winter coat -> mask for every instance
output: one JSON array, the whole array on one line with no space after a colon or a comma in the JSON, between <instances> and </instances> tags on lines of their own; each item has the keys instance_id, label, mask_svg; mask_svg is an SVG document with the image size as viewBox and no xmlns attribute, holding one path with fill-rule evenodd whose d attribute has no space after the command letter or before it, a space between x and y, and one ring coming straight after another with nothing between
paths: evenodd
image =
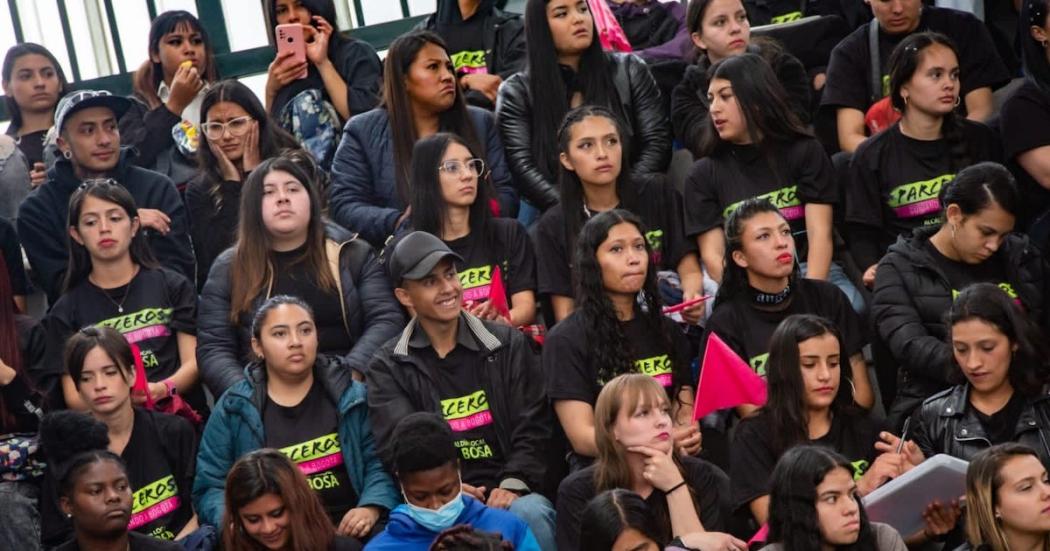
<instances>
[{"instance_id":1,"label":"winter coat","mask_svg":"<svg viewBox=\"0 0 1050 551\"><path fill-rule=\"evenodd\" d=\"M244 454L265 447L265 428L263 424L262 409L267 396L265 366L254 362L245 369L245 379L235 385L218 401L209 418L200 443L193 489L193 506L201 523L223 528L225 477L236 460ZM375 443L369 422L365 386L354 381L339 359L318 355L314 365L314 376L320 382L329 398L338 406L338 439L351 484L358 497L357 506L374 505L390 510L400 502L399 494L392 480L383 467L375 451Z\"/></svg>"}]
</instances>

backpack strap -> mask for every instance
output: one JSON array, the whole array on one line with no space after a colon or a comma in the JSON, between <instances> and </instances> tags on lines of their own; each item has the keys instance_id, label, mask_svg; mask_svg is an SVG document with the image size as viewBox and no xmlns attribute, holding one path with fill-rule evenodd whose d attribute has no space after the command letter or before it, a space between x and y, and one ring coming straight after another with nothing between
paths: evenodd
<instances>
[{"instance_id":1,"label":"backpack strap","mask_svg":"<svg viewBox=\"0 0 1050 551\"><path fill-rule=\"evenodd\" d=\"M868 40L870 60L870 89L871 103L874 104L883 98L883 90L881 73L878 30L879 26L878 20L873 18L869 23L868 28Z\"/></svg>"}]
</instances>

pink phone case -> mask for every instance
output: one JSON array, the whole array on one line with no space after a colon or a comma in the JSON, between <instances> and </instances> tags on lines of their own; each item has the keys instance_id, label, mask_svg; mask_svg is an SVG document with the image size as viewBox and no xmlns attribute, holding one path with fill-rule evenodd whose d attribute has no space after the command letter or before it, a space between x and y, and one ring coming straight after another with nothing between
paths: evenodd
<instances>
[{"instance_id":1,"label":"pink phone case","mask_svg":"<svg viewBox=\"0 0 1050 551\"><path fill-rule=\"evenodd\" d=\"M298 24L283 24L276 26L275 30L277 49L279 53L289 50L293 52L292 58L296 61L302 63L306 63L306 48L302 26ZM303 72L296 78L301 79L307 77L307 72L304 68Z\"/></svg>"}]
</instances>

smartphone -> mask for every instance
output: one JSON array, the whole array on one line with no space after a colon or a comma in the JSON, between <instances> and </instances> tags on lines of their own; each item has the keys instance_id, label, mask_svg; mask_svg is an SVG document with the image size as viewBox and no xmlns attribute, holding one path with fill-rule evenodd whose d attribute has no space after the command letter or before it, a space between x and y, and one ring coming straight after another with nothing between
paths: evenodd
<instances>
[{"instance_id":1,"label":"smartphone","mask_svg":"<svg viewBox=\"0 0 1050 551\"><path fill-rule=\"evenodd\" d=\"M306 63L306 46L302 26L298 24L282 24L275 27L276 46L279 53L289 50L293 52L292 58L296 61L302 63ZM301 79L307 77L307 70L304 66L303 72L296 78Z\"/></svg>"}]
</instances>

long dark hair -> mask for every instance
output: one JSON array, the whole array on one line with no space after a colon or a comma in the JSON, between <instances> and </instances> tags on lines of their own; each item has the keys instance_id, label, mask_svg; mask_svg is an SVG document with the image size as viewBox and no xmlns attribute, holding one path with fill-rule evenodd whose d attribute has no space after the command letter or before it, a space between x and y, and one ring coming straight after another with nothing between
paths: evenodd
<instances>
[{"instance_id":1,"label":"long dark hair","mask_svg":"<svg viewBox=\"0 0 1050 551\"><path fill-rule=\"evenodd\" d=\"M931 46L937 44L949 48L959 61L958 50L951 39L942 34L930 31L910 34L896 46L891 54L888 63L890 74L890 95L892 106L903 114L907 107L900 90L913 76L921 63L924 51ZM955 112L951 111L943 116L941 133L949 148L949 167L954 172L970 165L974 160L974 155L969 149L963 133L962 124Z\"/></svg>"},{"instance_id":2,"label":"long dark hair","mask_svg":"<svg viewBox=\"0 0 1050 551\"><path fill-rule=\"evenodd\" d=\"M939 200L944 212L951 203L957 205L964 216L971 216L993 205L997 205L1015 218L1020 215L1022 198L1012 174L1002 165L992 162L983 162L968 167L958 172L954 179L943 186L940 191Z\"/></svg>"},{"instance_id":3,"label":"long dark hair","mask_svg":"<svg viewBox=\"0 0 1050 551\"><path fill-rule=\"evenodd\" d=\"M60 87L57 98L60 99L69 92L69 84L62 67L53 54L46 48L40 44L26 42L14 45L6 53L0 73L5 84L10 82L15 63L21 57L32 54L40 55L48 59L52 65L60 82ZM16 129L21 127L23 122L20 108L12 95L5 95L5 100L7 113L10 118L10 127Z\"/></svg>"},{"instance_id":4,"label":"long dark hair","mask_svg":"<svg viewBox=\"0 0 1050 551\"><path fill-rule=\"evenodd\" d=\"M1020 45L1025 76L1034 83L1046 94L1050 94L1050 63L1047 59L1045 46L1031 36L1030 28L1033 26L1045 28L1048 12L1048 0L1025 0L1023 4L1018 18L1019 22Z\"/></svg>"},{"instance_id":5,"label":"long dark hair","mask_svg":"<svg viewBox=\"0 0 1050 551\"><path fill-rule=\"evenodd\" d=\"M832 415L856 413L852 396L852 381L850 373L848 356L842 351L842 339L839 331L832 322L819 316L807 314L795 314L787 317L780 323L770 339L769 354L766 371L768 386L768 399L761 411L770 424L774 454L779 455L792 446L809 441L805 384L802 377L798 344L809 339L826 335L832 335L839 345L840 357L840 377L837 393L831 405Z\"/></svg>"},{"instance_id":6,"label":"long dark hair","mask_svg":"<svg viewBox=\"0 0 1050 551\"><path fill-rule=\"evenodd\" d=\"M637 210L639 200L636 187L630 181L630 161L628 137L622 120L607 108L596 105L583 105L568 111L557 132L559 153L569 154L573 128L588 117L603 117L612 122L621 140L621 170L616 182L616 191L622 208L633 212ZM567 169L558 162L558 178L562 210L565 223L564 233L568 251L574 250L576 240L586 220L583 210L584 204L584 196L583 185L576 172Z\"/></svg>"},{"instance_id":7,"label":"long dark hair","mask_svg":"<svg viewBox=\"0 0 1050 551\"><path fill-rule=\"evenodd\" d=\"M413 228L441 237L443 233L448 207L443 195L439 167L449 147L454 143L465 147L473 157L477 157L477 152L463 139L452 133L441 132L421 139L415 144L412 155L410 198ZM477 195L469 211L469 226L471 235L481 240L483 250L487 250L490 236L489 228L492 217L489 201L490 193L489 185L485 174L478 174Z\"/></svg>"},{"instance_id":8,"label":"long dark hair","mask_svg":"<svg viewBox=\"0 0 1050 551\"><path fill-rule=\"evenodd\" d=\"M537 166L544 175L553 182L558 172L558 153L551 139L569 108L568 95L547 18L546 7L550 0L527 0L524 13L527 54L528 89L531 100L531 150ZM579 71L574 78L582 94L584 103L604 106L618 113L621 109L615 93L615 87L608 69L609 62L601 48L598 30L594 28L592 44L582 53L579 63Z\"/></svg>"},{"instance_id":9,"label":"long dark hair","mask_svg":"<svg viewBox=\"0 0 1050 551\"><path fill-rule=\"evenodd\" d=\"M200 108L201 120L197 124L203 124L207 119L208 113L212 107L221 102L231 102L243 108L259 125L258 143L260 159L268 159L278 155L284 149L297 149L301 147L298 141L271 119L256 95L245 85L234 79L229 79L215 83L204 96ZM220 188L224 178L217 159L211 150L207 136L202 130L199 136L200 144L197 157L200 169L209 185L208 192L216 209L222 208Z\"/></svg>"},{"instance_id":10,"label":"long dark hair","mask_svg":"<svg viewBox=\"0 0 1050 551\"><path fill-rule=\"evenodd\" d=\"M980 320L997 328L1016 348L1008 370L1008 379L1015 391L1029 397L1037 395L1048 381L1050 370L1050 349L1041 330L1001 288L991 283L979 283L968 286L958 295L946 317L950 328L963 321ZM951 381L958 384L966 381L953 353Z\"/></svg>"},{"instance_id":11,"label":"long dark hair","mask_svg":"<svg viewBox=\"0 0 1050 551\"><path fill-rule=\"evenodd\" d=\"M586 341L593 351L594 361L600 381L608 381L621 374L635 372L631 351L631 345L625 337L614 306L603 283L602 269L597 260L597 250L607 238L611 228L622 223L633 224L642 236L648 257L652 258L652 251L648 241L644 239L646 227L634 213L620 209L613 209L593 216L583 227L575 246L575 263L577 311L586 333ZM664 327L659 293L656 282L656 268L650 260L641 292L643 305L635 314L643 319L652 334L664 336L662 346L669 357L673 357L673 349Z\"/></svg>"},{"instance_id":12,"label":"long dark hair","mask_svg":"<svg viewBox=\"0 0 1050 551\"><path fill-rule=\"evenodd\" d=\"M25 369L18 328L16 306L5 260L0 254L0 360L16 372L16 377L25 374ZM0 434L6 434L17 430L17 418L12 414L13 409L12 404L7 403L2 393L0 393ZM24 381L28 382L29 377L23 377Z\"/></svg>"},{"instance_id":13,"label":"long dark hair","mask_svg":"<svg viewBox=\"0 0 1050 551\"><path fill-rule=\"evenodd\" d=\"M194 32L200 33L204 47L206 68L201 77L205 82L213 82L218 79L218 72L212 43L206 30L194 14L181 10L172 10L159 13L151 25L148 41L149 56L159 54L160 43L164 36L174 31L180 26L185 24ZM153 62L150 56L140 67L133 76L133 87L135 94L145 101L151 110L162 103L157 94L157 90L164 77L163 65L159 62Z\"/></svg>"},{"instance_id":14,"label":"long dark hair","mask_svg":"<svg viewBox=\"0 0 1050 551\"><path fill-rule=\"evenodd\" d=\"M262 218L262 205L265 178L270 172L279 171L286 172L303 184L310 201L310 218L307 231L306 250L302 259L310 269L315 285L327 291L335 289L337 284L331 271L325 245L326 235L321 210L321 202L316 186L310 180L297 163L279 156L264 161L254 169L243 185L240 207L237 241L230 273L231 287L229 322L239 323L241 314L251 312L253 301L262 293L267 282L274 276L272 258L272 238Z\"/></svg>"},{"instance_id":15,"label":"long dark hair","mask_svg":"<svg viewBox=\"0 0 1050 551\"><path fill-rule=\"evenodd\" d=\"M743 235L746 223L752 218L759 214L766 213L774 213L783 218L781 212L767 198L754 198L743 201L730 215L724 224L725 246L723 278L717 294L716 306L727 304L735 297L747 292L749 285L749 281L746 269L736 264L732 258L732 253L743 248ZM796 279L799 275L797 262L792 278Z\"/></svg>"},{"instance_id":16,"label":"long dark hair","mask_svg":"<svg viewBox=\"0 0 1050 551\"><path fill-rule=\"evenodd\" d=\"M842 468L852 475L853 469L848 460L832 450L817 446L803 445L788 450L778 462L771 476L772 487L770 494L769 515L770 543L782 543L784 551L808 551L822 548L822 538L818 515L816 510L817 488L824 480L827 474L837 468ZM836 548L849 551L877 551L876 540L861 500L853 496L845 496L846 499L856 499L859 511L860 529L857 543Z\"/></svg>"},{"instance_id":17,"label":"long dark hair","mask_svg":"<svg viewBox=\"0 0 1050 551\"><path fill-rule=\"evenodd\" d=\"M729 81L752 142L763 151L773 170L777 172L778 159L771 150L776 147L792 143L802 138L812 138L788 103L788 95L767 61L757 54L746 53L721 60L708 70L709 80L722 79ZM706 131L703 135L699 147L700 156L712 155L724 143L715 131ZM708 121L712 130L714 122Z\"/></svg>"},{"instance_id":18,"label":"long dark hair","mask_svg":"<svg viewBox=\"0 0 1050 551\"><path fill-rule=\"evenodd\" d=\"M428 44L434 44L447 52L448 48L440 36L430 31L416 30L399 36L390 46L384 61L384 76L382 105L387 111L393 144L395 179L398 198L405 205L409 204L411 195L409 190L411 158L414 146L419 137L414 122L414 117L405 83L411 65L422 48ZM484 149L479 140L462 93L457 83L456 95L452 106L439 115L439 128L444 131L455 133L471 146L467 148L480 153L479 157L484 159ZM456 72L449 61L449 70L454 76Z\"/></svg>"},{"instance_id":19,"label":"long dark hair","mask_svg":"<svg viewBox=\"0 0 1050 551\"><path fill-rule=\"evenodd\" d=\"M628 529L634 529L655 542L661 549L669 543L660 537L653 514L644 500L633 492L623 489L613 489L601 493L590 501L582 513L580 527L580 551L607 551L612 549L619 536Z\"/></svg>"},{"instance_id":20,"label":"long dark hair","mask_svg":"<svg viewBox=\"0 0 1050 551\"><path fill-rule=\"evenodd\" d=\"M227 475L225 485L225 518L231 527L223 531L223 548L229 551L253 551L263 548L256 540L247 534L240 513L241 509L262 496L272 494L280 498L289 517L289 539L287 548L293 551L308 551L328 548L335 536L335 530L318 496L311 488L305 476L295 464L278 450L265 448L247 453L235 462Z\"/></svg>"},{"instance_id":21,"label":"long dark hair","mask_svg":"<svg viewBox=\"0 0 1050 551\"><path fill-rule=\"evenodd\" d=\"M111 178L85 180L70 198L68 210L67 228L77 228L83 204L88 196L117 205L122 209L130 220L138 219L138 210L133 198L127 189ZM92 270L92 260L86 248L67 235L69 258L63 284L63 293L69 291L87 279ZM144 231L139 231L131 239L129 251L133 263L146 268L156 268L157 263L147 242Z\"/></svg>"},{"instance_id":22,"label":"long dark hair","mask_svg":"<svg viewBox=\"0 0 1050 551\"><path fill-rule=\"evenodd\" d=\"M347 39L339 32L336 8L332 0L299 0L299 4L307 9L312 16L320 16L332 25L334 31L329 38L328 55L334 60L342 45ZM276 11L276 0L267 0L264 5L267 24L267 32L270 45L275 45L275 28L277 24ZM312 19L305 24L313 25Z\"/></svg>"}]
</instances>

